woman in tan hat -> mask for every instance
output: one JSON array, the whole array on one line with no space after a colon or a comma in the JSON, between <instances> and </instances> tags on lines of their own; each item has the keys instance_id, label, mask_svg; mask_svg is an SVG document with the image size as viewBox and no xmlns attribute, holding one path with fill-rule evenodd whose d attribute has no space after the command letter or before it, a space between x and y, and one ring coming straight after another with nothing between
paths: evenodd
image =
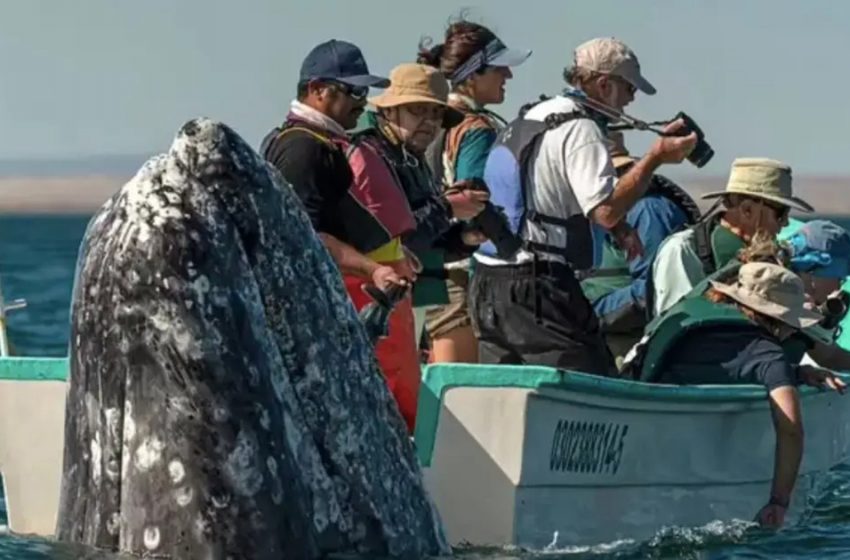
<instances>
[{"instance_id":1,"label":"woman in tan hat","mask_svg":"<svg viewBox=\"0 0 850 560\"><path fill-rule=\"evenodd\" d=\"M353 173L352 192L358 193L358 200L370 200L378 208L384 201L369 194L387 188L386 182L392 181L396 190L403 192L415 219L415 229L400 236L397 242L369 255L375 261L393 266L406 278L413 278L413 270L422 262L429 263L429 255L451 249L472 251L480 236L452 223L451 218L471 218L481 211L488 194L459 189L448 197L441 193L421 156L441 128L453 126L462 119L462 115L447 105L448 83L438 71L427 66L410 63L397 66L390 74L391 85L380 95L369 100L377 111L366 115L368 126L354 135L349 157ZM390 317L389 336L377 342L376 353L384 374L410 430L414 427L420 380L420 373L413 308L429 280L427 270L419 270L412 301L409 296L396 307ZM358 310L371 301L361 289L368 279L351 275L344 277L349 293ZM435 281L444 287L444 278Z\"/></svg>"},{"instance_id":2,"label":"woman in tan hat","mask_svg":"<svg viewBox=\"0 0 850 560\"><path fill-rule=\"evenodd\" d=\"M803 438L799 395L796 387L801 384L830 388L843 394L846 385L830 371L809 365L799 365L799 358L814 342L825 342L829 337L825 331L815 328L824 318L807 303L804 284L800 278L781 265L767 262L750 262L741 266L732 284L711 280L703 297L688 298L675 306L663 317L649 325L639 361L642 380L676 384L756 384L766 386L777 440L774 477L769 501L756 516L760 525L781 527L795 483L802 454Z\"/></svg>"},{"instance_id":3,"label":"woman in tan hat","mask_svg":"<svg viewBox=\"0 0 850 560\"><path fill-rule=\"evenodd\" d=\"M399 65L391 72L391 86L369 102L377 109L372 122L373 128L364 132L380 149L397 173L417 217L417 230L405 238L405 245L420 257L425 268L414 293L414 304L417 310L417 338L422 327L426 328L432 350L431 361L456 361L477 362L477 341L472 331L465 303L465 289L449 282L443 265L448 255L467 258L484 238L472 232L464 222L478 215L489 197L488 193L467 188L467 182L456 183L448 192L443 190L424 159L426 150L442 130L451 129L464 119L463 113L449 104L449 85L441 71L428 65L408 63ZM434 306L444 311L435 317Z\"/></svg>"}]
</instances>

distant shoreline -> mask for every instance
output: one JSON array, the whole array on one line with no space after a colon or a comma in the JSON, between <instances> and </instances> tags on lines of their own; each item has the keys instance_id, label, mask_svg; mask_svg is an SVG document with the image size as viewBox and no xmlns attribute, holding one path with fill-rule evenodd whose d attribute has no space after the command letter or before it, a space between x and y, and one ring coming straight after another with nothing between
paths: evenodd
<instances>
[{"instance_id":1,"label":"distant shoreline","mask_svg":"<svg viewBox=\"0 0 850 560\"><path fill-rule=\"evenodd\" d=\"M34 176L0 176L0 215L90 215L98 209L134 175L93 174L56 177ZM810 203L816 210L815 214L821 216L850 216L850 177L795 177L795 194ZM701 194L725 189L726 177L679 178L673 177L674 181L685 189L705 211L711 202L698 199Z\"/></svg>"}]
</instances>

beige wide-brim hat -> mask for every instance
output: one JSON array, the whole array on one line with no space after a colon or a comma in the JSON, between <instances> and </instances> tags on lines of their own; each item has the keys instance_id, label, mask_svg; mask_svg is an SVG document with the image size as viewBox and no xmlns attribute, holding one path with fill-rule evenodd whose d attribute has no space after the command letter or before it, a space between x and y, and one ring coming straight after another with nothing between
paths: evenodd
<instances>
[{"instance_id":1,"label":"beige wide-brim hat","mask_svg":"<svg viewBox=\"0 0 850 560\"><path fill-rule=\"evenodd\" d=\"M715 281L710 282L713 288L752 310L776 319L800 331L816 326L823 318L821 314L805 307L806 297L802 280L791 271L779 265L768 263L755 262L745 264L740 267L737 280L733 285ZM806 331L811 336L817 336L816 331Z\"/></svg>"},{"instance_id":2,"label":"beige wide-brim hat","mask_svg":"<svg viewBox=\"0 0 850 560\"><path fill-rule=\"evenodd\" d=\"M443 128L450 128L460 123L464 118L464 114L448 104L449 85L446 79L438 69L427 65L412 63L404 63L394 68L390 74L390 86L379 95L369 99L369 103L378 108L389 108L412 103L434 103L446 108L443 122Z\"/></svg>"},{"instance_id":3,"label":"beige wide-brim hat","mask_svg":"<svg viewBox=\"0 0 850 560\"><path fill-rule=\"evenodd\" d=\"M813 212L815 208L800 198L793 196L792 185L792 175L790 166L779 161L765 158L738 158L733 162L727 186L724 191L718 191L705 194L700 198L705 199L717 198L730 194L739 194L769 200L805 212Z\"/></svg>"}]
</instances>

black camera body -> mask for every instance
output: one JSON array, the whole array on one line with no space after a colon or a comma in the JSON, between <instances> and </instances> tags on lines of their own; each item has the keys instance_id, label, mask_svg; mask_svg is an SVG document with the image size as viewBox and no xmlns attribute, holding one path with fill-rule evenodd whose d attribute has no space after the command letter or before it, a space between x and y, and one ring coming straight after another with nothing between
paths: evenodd
<instances>
[{"instance_id":1,"label":"black camera body","mask_svg":"<svg viewBox=\"0 0 850 560\"><path fill-rule=\"evenodd\" d=\"M818 306L817 311L821 313L824 317L819 324L823 328L831 330L836 328L846 315L850 304L850 296L847 292L840 290L835 294L828 297L825 302Z\"/></svg>"},{"instance_id":2,"label":"black camera body","mask_svg":"<svg viewBox=\"0 0 850 560\"><path fill-rule=\"evenodd\" d=\"M690 162L698 168L705 166L714 156L714 150L706 140L703 132L694 120L684 112L680 111L671 121L672 123L681 118L685 125L674 134L676 136L686 136L693 132L697 134L697 142L694 148L687 157Z\"/></svg>"},{"instance_id":3,"label":"black camera body","mask_svg":"<svg viewBox=\"0 0 850 560\"><path fill-rule=\"evenodd\" d=\"M476 216L469 221L470 225L481 232L496 247L498 258L511 259L523 246L521 238L511 230L507 217L500 208L487 201L483 210ZM479 177L469 180L471 190L490 192L485 183Z\"/></svg>"},{"instance_id":4,"label":"black camera body","mask_svg":"<svg viewBox=\"0 0 850 560\"><path fill-rule=\"evenodd\" d=\"M362 308L358 314L370 340L375 343L380 339L389 336L389 317L394 308L408 293L409 287L394 284L383 290L372 284L364 284L362 290L374 300Z\"/></svg>"}]
</instances>

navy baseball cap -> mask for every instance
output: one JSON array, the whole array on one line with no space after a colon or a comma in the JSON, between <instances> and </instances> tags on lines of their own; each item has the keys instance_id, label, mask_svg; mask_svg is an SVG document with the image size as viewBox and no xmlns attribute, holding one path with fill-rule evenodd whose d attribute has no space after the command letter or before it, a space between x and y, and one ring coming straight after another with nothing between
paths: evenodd
<instances>
[{"instance_id":1,"label":"navy baseball cap","mask_svg":"<svg viewBox=\"0 0 850 560\"><path fill-rule=\"evenodd\" d=\"M385 88L390 85L390 81L386 78L371 75L365 60L359 48L348 42L332 39L313 48L302 63L299 81L304 82L312 80L332 80L340 82L356 87L370 87Z\"/></svg>"}]
</instances>

